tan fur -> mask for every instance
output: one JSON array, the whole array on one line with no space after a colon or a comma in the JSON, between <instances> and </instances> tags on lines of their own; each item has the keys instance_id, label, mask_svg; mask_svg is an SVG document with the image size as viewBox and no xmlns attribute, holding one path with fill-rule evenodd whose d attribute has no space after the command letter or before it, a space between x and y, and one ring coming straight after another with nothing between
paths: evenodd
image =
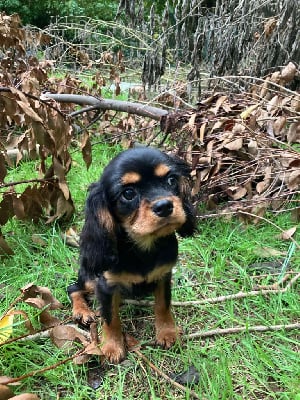
<instances>
[{"instance_id":1,"label":"tan fur","mask_svg":"<svg viewBox=\"0 0 300 400\"><path fill-rule=\"evenodd\" d=\"M128 172L123 175L121 179L122 184L125 185L134 184L140 181L141 181L142 178L140 174L135 172Z\"/></svg>"},{"instance_id":2,"label":"tan fur","mask_svg":"<svg viewBox=\"0 0 300 400\"><path fill-rule=\"evenodd\" d=\"M116 274L109 271L105 271L103 275L107 281L108 285L115 285L119 284L126 287L129 287L134 284L139 284L144 282L149 283L160 280L163 276L170 272L174 264L168 264L157 267L150 272L145 276L138 274L123 272Z\"/></svg>"},{"instance_id":3,"label":"tan fur","mask_svg":"<svg viewBox=\"0 0 300 400\"><path fill-rule=\"evenodd\" d=\"M96 292L95 291L96 281L94 280L88 280L90 281L86 281L84 285L85 289L85 290L88 294L92 294Z\"/></svg>"},{"instance_id":4,"label":"tan fur","mask_svg":"<svg viewBox=\"0 0 300 400\"><path fill-rule=\"evenodd\" d=\"M156 240L160 237L167 236L183 225L186 220L186 216L182 206L181 200L175 196L171 196L164 199L172 201L174 207L172 214L164 218L159 217L153 212L152 207L158 199L153 202L143 200L138 210L132 215L126 218L122 223L123 227L134 242L143 250L150 250Z\"/></svg>"},{"instance_id":5,"label":"tan fur","mask_svg":"<svg viewBox=\"0 0 300 400\"><path fill-rule=\"evenodd\" d=\"M165 176L169 173L170 169L170 167L165 164L163 164L161 163L156 166L154 170L154 175L161 177Z\"/></svg>"},{"instance_id":6,"label":"tan fur","mask_svg":"<svg viewBox=\"0 0 300 400\"><path fill-rule=\"evenodd\" d=\"M104 208L100 208L98 211L98 215L100 224L109 232L113 233L115 228L115 223L113 218L108 209Z\"/></svg>"},{"instance_id":7,"label":"tan fur","mask_svg":"<svg viewBox=\"0 0 300 400\"><path fill-rule=\"evenodd\" d=\"M179 337L179 331L176 327L170 308L166 306L165 298L164 284L162 280L158 285L155 291L155 304L154 308L155 316L156 342L161 346L167 348L171 347Z\"/></svg>"},{"instance_id":8,"label":"tan fur","mask_svg":"<svg viewBox=\"0 0 300 400\"><path fill-rule=\"evenodd\" d=\"M71 302L72 300L73 315L73 319L77 321L80 320L83 324L87 324L91 322L95 319L95 315L94 313L89 307L85 299L85 296L86 292L84 291L78 291L70 294Z\"/></svg>"},{"instance_id":9,"label":"tan fur","mask_svg":"<svg viewBox=\"0 0 300 400\"><path fill-rule=\"evenodd\" d=\"M125 356L126 352L124 339L121 327L121 323L119 315L120 295L118 292L115 292L113 296L112 303L112 319L109 325L104 321L102 331L102 343L101 350L103 354L110 362L115 363L119 363Z\"/></svg>"}]
</instances>

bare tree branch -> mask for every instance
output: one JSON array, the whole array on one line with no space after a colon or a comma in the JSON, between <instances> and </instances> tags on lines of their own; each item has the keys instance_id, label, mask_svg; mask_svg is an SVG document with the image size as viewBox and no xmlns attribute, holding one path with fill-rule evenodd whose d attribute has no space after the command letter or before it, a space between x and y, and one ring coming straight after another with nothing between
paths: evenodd
<instances>
[{"instance_id":1,"label":"bare tree branch","mask_svg":"<svg viewBox=\"0 0 300 400\"><path fill-rule=\"evenodd\" d=\"M65 103L74 103L80 105L88 105L98 109L107 110L112 110L134 114L144 117L148 117L159 121L161 117L167 115L169 112L160 108L150 106L139 103L124 101L108 99L99 99L92 96L81 95L63 94L44 93L40 99L44 101L48 99L52 99L58 102Z\"/></svg>"}]
</instances>

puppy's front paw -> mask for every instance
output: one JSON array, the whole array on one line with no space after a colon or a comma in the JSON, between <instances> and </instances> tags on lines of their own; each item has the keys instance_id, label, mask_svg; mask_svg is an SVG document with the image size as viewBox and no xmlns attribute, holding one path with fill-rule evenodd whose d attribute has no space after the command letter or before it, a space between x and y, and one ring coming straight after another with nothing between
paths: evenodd
<instances>
[{"instance_id":1,"label":"puppy's front paw","mask_svg":"<svg viewBox=\"0 0 300 400\"><path fill-rule=\"evenodd\" d=\"M82 307L73 308L73 320L84 325L88 325L95 321L96 317L94 312L87 306L80 306Z\"/></svg>"},{"instance_id":2,"label":"puppy's front paw","mask_svg":"<svg viewBox=\"0 0 300 400\"><path fill-rule=\"evenodd\" d=\"M172 324L163 327L157 331L156 336L156 343L162 347L167 349L171 347L180 337L180 335L178 329Z\"/></svg>"},{"instance_id":3,"label":"puppy's front paw","mask_svg":"<svg viewBox=\"0 0 300 400\"><path fill-rule=\"evenodd\" d=\"M126 354L125 344L123 338L121 339L114 339L112 338L105 341L101 348L101 350L106 359L110 362L116 364L120 363L124 358L125 358Z\"/></svg>"}]
</instances>

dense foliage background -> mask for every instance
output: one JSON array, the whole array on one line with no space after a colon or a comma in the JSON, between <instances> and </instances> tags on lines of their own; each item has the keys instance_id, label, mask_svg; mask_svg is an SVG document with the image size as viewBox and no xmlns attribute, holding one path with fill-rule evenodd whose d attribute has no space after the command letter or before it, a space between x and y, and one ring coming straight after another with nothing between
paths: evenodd
<instances>
[{"instance_id":1,"label":"dense foliage background","mask_svg":"<svg viewBox=\"0 0 300 400\"><path fill-rule=\"evenodd\" d=\"M5 12L7 15L15 13L18 13L21 19L24 24L30 24L42 28L50 24L52 17L59 16L76 16L80 15L88 17L98 18L104 20L109 19L109 20L113 19L118 8L118 1L113 0L111 1L94 1L72 0L65 1L53 0L38 1L32 0L0 0L0 10Z\"/></svg>"}]
</instances>

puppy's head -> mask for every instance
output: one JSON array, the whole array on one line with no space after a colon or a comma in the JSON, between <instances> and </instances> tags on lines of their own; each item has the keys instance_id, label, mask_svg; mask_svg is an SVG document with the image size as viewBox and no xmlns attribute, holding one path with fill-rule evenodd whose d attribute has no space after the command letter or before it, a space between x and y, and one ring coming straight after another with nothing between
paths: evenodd
<instances>
[{"instance_id":1,"label":"puppy's head","mask_svg":"<svg viewBox=\"0 0 300 400\"><path fill-rule=\"evenodd\" d=\"M195 220L191 205L188 201L188 197L183 188L183 181L189 172L187 165L153 148L138 148L128 150L120 154L107 166L101 179L104 184L109 202L109 209L114 221L122 227L133 241L142 248L149 248L159 237L166 236L176 231L186 234L192 234L195 227Z\"/></svg>"},{"instance_id":2,"label":"puppy's head","mask_svg":"<svg viewBox=\"0 0 300 400\"><path fill-rule=\"evenodd\" d=\"M149 250L160 237L168 236L176 231L183 236L192 235L195 230L196 226L194 209L190 202L189 195L185 181L189 174L189 168L185 163L158 150L146 147L127 150L121 153L106 166L100 181L92 185L87 204L86 221L82 238L82 246L86 240L86 231L93 232L88 238L98 242L98 248L104 244L108 239L110 243L106 248L117 248L114 242L118 231L125 231L134 244L143 250ZM100 240L99 234L95 236L95 231L102 232ZM98 226L91 227L92 222Z\"/></svg>"}]
</instances>

